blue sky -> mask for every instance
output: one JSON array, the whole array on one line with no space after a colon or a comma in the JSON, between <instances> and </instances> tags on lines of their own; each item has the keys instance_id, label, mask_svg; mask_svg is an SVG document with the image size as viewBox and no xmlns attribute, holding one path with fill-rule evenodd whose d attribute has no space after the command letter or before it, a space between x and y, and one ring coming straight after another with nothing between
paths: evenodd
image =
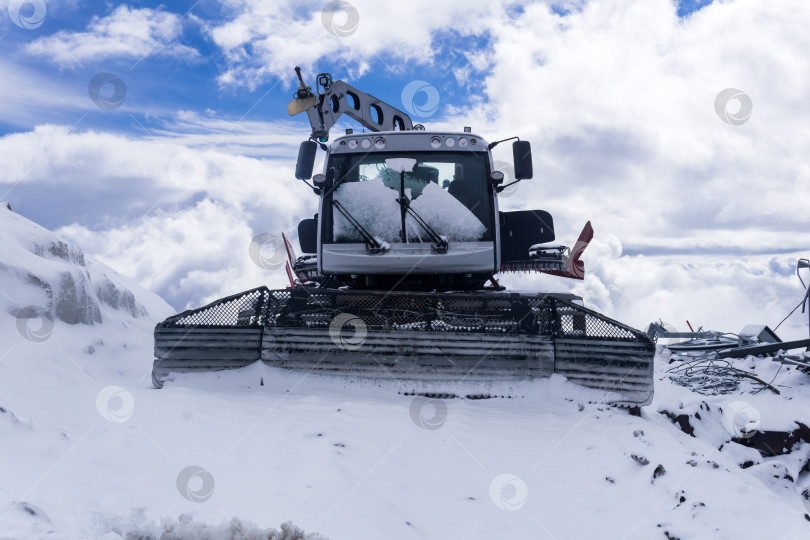
<instances>
[{"instance_id":1,"label":"blue sky","mask_svg":"<svg viewBox=\"0 0 810 540\"><path fill-rule=\"evenodd\" d=\"M0 44L2 56L63 95L84 99L91 79L101 71L118 75L126 85L125 103L117 110L79 110L54 103L27 117L0 117L0 134L31 129L41 123L78 124L77 128L111 130L138 135L149 129L162 127L160 122L180 109L236 120L272 121L283 118L295 79L291 64L285 78L269 74L255 87L238 84L223 85L217 78L227 69L228 60L205 27L233 18L233 7L206 0L181 2L77 2L43 1L46 11L42 24L32 29L19 28L4 11ZM463 108L472 96L480 97L481 81L486 72L472 67L464 53L486 50L492 45L488 31L461 36L450 27L435 33L432 44L438 51L432 62L405 63L385 50L371 58L363 58L369 64L361 76L347 77L347 62L331 60L328 55L318 59L317 69L351 81L371 93L399 106L400 91L409 81L420 78L436 86L444 97L443 103ZM175 41L197 52L196 56L161 55L145 49L141 55L76 58L75 62L57 63L47 55L32 55L26 47L49 36L86 33L93 22L107 18L121 7L133 10L146 10L178 15L181 34L175 39L157 35L157 42ZM707 0L685 0L677 3L678 15L684 17L706 5ZM296 15L302 19L314 17L323 7L318 3L309 3ZM452 69L468 69L474 76L462 85L452 74ZM307 41L332 37L321 27L322 35L301 36L300 45L306 46ZM34 15L35 3L25 1L21 7L22 18ZM566 15L572 10L563 4L550 6L557 14ZM361 17L361 24L394 24L390 22L367 21ZM312 82L316 73L310 70L306 82ZM357 62L349 62L352 71L357 72ZM511 10L516 14L522 10L516 4ZM19 1L10 3L13 10Z\"/></svg>"},{"instance_id":2,"label":"blue sky","mask_svg":"<svg viewBox=\"0 0 810 540\"><path fill-rule=\"evenodd\" d=\"M283 272L255 268L246 252L251 238L261 233L294 232L298 220L316 211L317 199L291 177L297 144L309 134L305 118L285 115L295 84L293 66L301 65L309 83L323 70L401 108L403 88L417 79L434 87L440 98L435 113L414 120L442 130L470 125L488 140L517 135L533 142L536 177L500 202L503 209L543 208L553 213L560 243L572 243L586 219L593 222L597 237L588 252L586 282L577 284L535 276L503 278L522 288L573 290L609 313L642 326L648 317L682 317L681 312L697 310L709 320L719 319L718 294L743 317L764 311L767 321L792 307L791 263L810 246L810 168L804 163L810 151L810 67L808 63L810 8L804 1L619 0L540 2L493 0L394 3L357 0L332 13L324 1L86 2L79 0L3 0L0 12L0 200L8 200L18 212L82 245L87 251L158 293L179 309L260 284L283 285ZM92 79L107 72L127 87L119 107L97 106L88 93ZM753 112L735 121L741 102L731 99L717 105L727 89L735 89L753 103ZM657 310L642 302L642 297L660 296ZM101 98L111 98L114 84L101 84ZM509 161L508 151L497 147L495 160ZM46 9L38 21L36 5Z\"/></svg>"}]
</instances>

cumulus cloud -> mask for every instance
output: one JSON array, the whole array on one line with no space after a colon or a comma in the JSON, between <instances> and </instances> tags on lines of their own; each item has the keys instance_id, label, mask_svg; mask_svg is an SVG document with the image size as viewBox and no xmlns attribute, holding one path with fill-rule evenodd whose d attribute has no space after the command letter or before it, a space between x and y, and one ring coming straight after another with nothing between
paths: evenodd
<instances>
[{"instance_id":1,"label":"cumulus cloud","mask_svg":"<svg viewBox=\"0 0 810 540\"><path fill-rule=\"evenodd\" d=\"M430 63L448 52L434 45L438 35L452 35L469 40L471 50L478 39L486 36L493 18L497 18L501 9L498 3L485 0L461 2L433 2L429 0L390 3L367 0L352 0L350 8L324 13L325 2L312 0L293 2L267 2L260 0L232 0L228 4L232 18L207 24L209 34L226 56L230 66L220 76L220 82L227 85L246 85L252 88L273 77L289 80L292 66L300 65L309 73L317 61L324 58L343 64L353 75L360 75L368 71L370 63L378 54L393 59L386 67L396 73L399 62ZM347 35L340 35L327 29L335 27L354 31Z\"/></svg>"},{"instance_id":2,"label":"cumulus cloud","mask_svg":"<svg viewBox=\"0 0 810 540\"><path fill-rule=\"evenodd\" d=\"M583 218L592 218L597 231L615 233L632 249L697 246L721 250L729 246L748 252L767 248L796 249L809 244L807 222L808 199L800 171L810 140L810 94L797 89L810 89L807 61L802 52L810 46L810 36L801 29L810 22L810 9L804 2L786 2L777 6L745 2L717 2L684 19L678 18L673 4L666 0L636 1L589 2L564 17L542 4L532 4L509 22L497 22L490 57L493 67L486 81L487 105L479 117L485 130L500 136L519 134L533 142L536 179L521 186L520 196L509 199L506 204L520 206L542 201L564 227L577 230ZM715 96L727 87L741 88L754 102L753 114L743 126L724 123L714 111Z\"/></svg>"},{"instance_id":3,"label":"cumulus cloud","mask_svg":"<svg viewBox=\"0 0 810 540\"><path fill-rule=\"evenodd\" d=\"M20 201L19 208L31 218L47 226L55 226L78 221L95 228L137 218L153 210L188 205L204 196L234 207L257 211L251 221L263 221L270 209L272 215L285 216L301 213L310 198L300 182L294 181L293 160L286 156L293 155L302 136L273 125L263 125L264 133L259 133L259 124L242 126L242 131L229 133L221 128L215 135L201 122L194 136L168 129L147 139L91 130L74 132L65 126L43 125L30 132L10 134L0 138L0 193L6 199ZM252 157L239 153L252 148L285 155L284 159Z\"/></svg>"},{"instance_id":4,"label":"cumulus cloud","mask_svg":"<svg viewBox=\"0 0 810 540\"><path fill-rule=\"evenodd\" d=\"M171 212L158 211L117 227L98 232L77 224L61 228L58 232L90 252L97 253L102 261L134 278L147 288L156 292L177 309L182 310L261 285L272 284L282 289L286 279L283 268L265 269L258 267L248 255L252 238L264 231L252 231L240 209L206 199L191 207Z\"/></svg>"},{"instance_id":5,"label":"cumulus cloud","mask_svg":"<svg viewBox=\"0 0 810 540\"><path fill-rule=\"evenodd\" d=\"M795 273L797 258L807 256L807 252L767 255L727 256L714 254L710 256L684 254L677 257L664 257L623 254L621 242L614 236L595 239L583 255L587 275L584 281L564 280L550 276L531 274L505 274L500 282L510 288L533 291L571 292L583 297L586 306L629 325L643 329L651 322L662 320L682 331L689 331L687 320L696 330L701 326L706 330L737 332L747 324L766 324L774 329L802 298L804 290ZM808 333L808 317L799 309L779 327L778 334L784 340L806 338ZM807 284L809 274L805 271L802 277Z\"/></svg>"},{"instance_id":6,"label":"cumulus cloud","mask_svg":"<svg viewBox=\"0 0 810 540\"><path fill-rule=\"evenodd\" d=\"M146 8L134 9L122 4L106 17L94 17L84 32L59 31L54 34L37 39L26 46L26 50L29 54L44 57L62 66L73 67L81 66L82 62L90 62L111 58L141 59L151 56L172 56L185 59L196 59L199 55L196 50L179 42L183 29L183 20L179 15L161 10Z\"/></svg>"}]
</instances>

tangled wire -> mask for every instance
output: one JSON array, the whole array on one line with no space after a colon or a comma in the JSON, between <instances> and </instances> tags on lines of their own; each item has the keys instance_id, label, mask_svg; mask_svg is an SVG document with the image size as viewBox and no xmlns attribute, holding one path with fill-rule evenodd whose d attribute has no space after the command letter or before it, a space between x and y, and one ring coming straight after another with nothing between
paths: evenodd
<instances>
[{"instance_id":1,"label":"tangled wire","mask_svg":"<svg viewBox=\"0 0 810 540\"><path fill-rule=\"evenodd\" d=\"M667 370L672 381L677 384L688 388L697 393L704 395L713 395L728 394L738 390L742 378L751 379L762 385L754 394L767 388L779 395L778 390L769 383L747 372L734 367L727 360L718 360L715 353L708 353L689 360L683 360L681 364ZM781 370L781 365L774 378L774 380Z\"/></svg>"}]
</instances>

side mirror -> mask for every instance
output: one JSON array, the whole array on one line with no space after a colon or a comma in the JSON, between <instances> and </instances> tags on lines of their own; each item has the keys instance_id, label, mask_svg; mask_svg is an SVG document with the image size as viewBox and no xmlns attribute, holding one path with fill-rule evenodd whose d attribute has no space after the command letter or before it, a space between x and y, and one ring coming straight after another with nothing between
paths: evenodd
<instances>
[{"instance_id":1,"label":"side mirror","mask_svg":"<svg viewBox=\"0 0 810 540\"><path fill-rule=\"evenodd\" d=\"M533 171L531 149L529 141L515 141L512 146L513 148L513 157L515 180L531 179L533 175Z\"/></svg>"},{"instance_id":2,"label":"side mirror","mask_svg":"<svg viewBox=\"0 0 810 540\"><path fill-rule=\"evenodd\" d=\"M311 178L317 149L317 145L312 139L301 143L295 170L295 177L300 180L307 180Z\"/></svg>"},{"instance_id":3,"label":"side mirror","mask_svg":"<svg viewBox=\"0 0 810 540\"><path fill-rule=\"evenodd\" d=\"M317 253L317 215L315 219L306 219L299 222L298 228L299 242L302 252L308 254Z\"/></svg>"}]
</instances>

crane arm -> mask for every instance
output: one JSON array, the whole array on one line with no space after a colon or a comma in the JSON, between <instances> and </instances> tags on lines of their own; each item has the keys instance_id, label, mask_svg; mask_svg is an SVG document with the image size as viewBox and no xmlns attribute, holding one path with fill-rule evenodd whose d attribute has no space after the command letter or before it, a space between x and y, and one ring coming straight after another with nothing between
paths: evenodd
<instances>
[{"instance_id":1,"label":"crane arm","mask_svg":"<svg viewBox=\"0 0 810 540\"><path fill-rule=\"evenodd\" d=\"M320 74L317 81L325 90L316 97L301 79L300 70L296 68L300 86L295 98L288 107L288 113L292 115L305 111L312 127L312 138L324 142L328 140L329 131L344 113L354 119L372 132L414 129L412 121L406 113L371 95L357 89L341 80L332 81L330 74Z\"/></svg>"}]
</instances>

